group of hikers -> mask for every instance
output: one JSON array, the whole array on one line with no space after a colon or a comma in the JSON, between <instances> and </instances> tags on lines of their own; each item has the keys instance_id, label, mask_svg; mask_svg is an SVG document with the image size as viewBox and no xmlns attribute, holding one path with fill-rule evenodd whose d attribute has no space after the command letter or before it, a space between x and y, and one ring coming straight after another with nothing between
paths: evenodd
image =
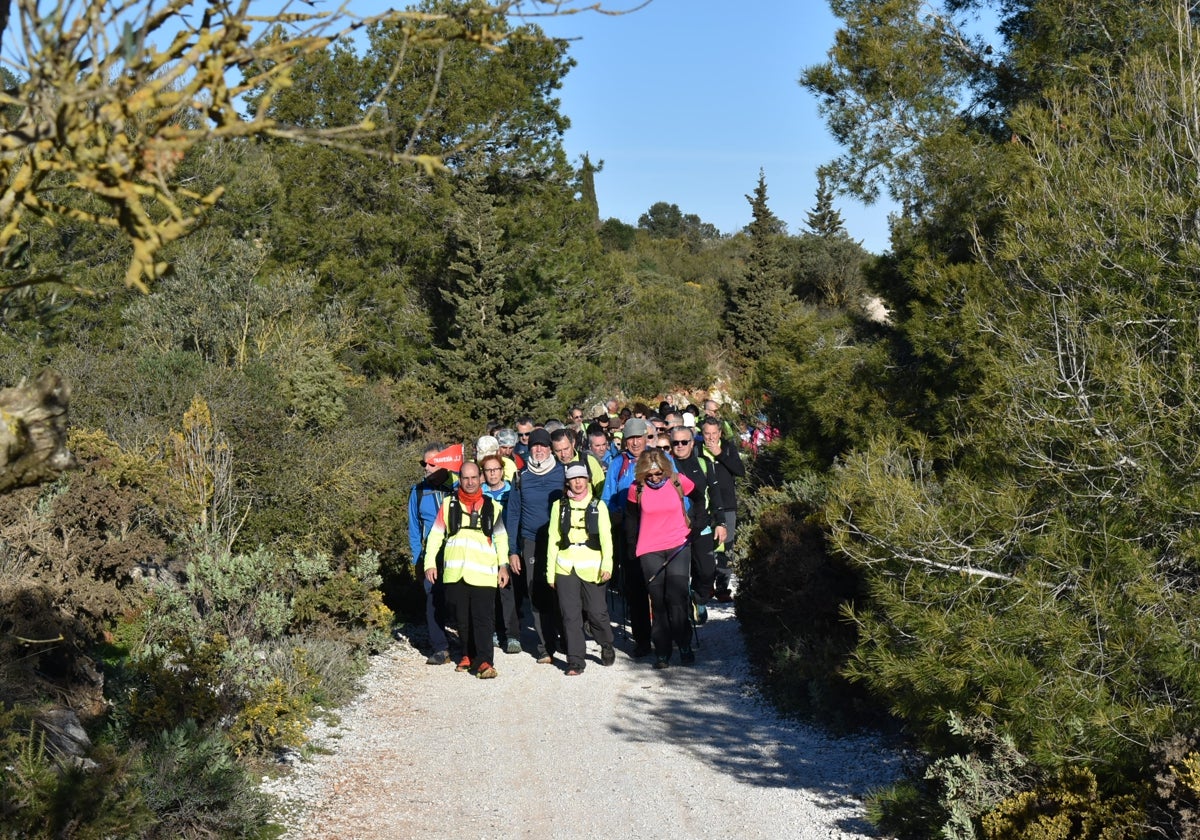
<instances>
[{"instance_id":1,"label":"group of hikers","mask_svg":"<svg viewBox=\"0 0 1200 840\"><path fill-rule=\"evenodd\" d=\"M536 638L535 657L540 664L554 664L561 653L569 677L585 670L585 622L600 648L599 663L612 666L616 658L607 594L610 587L622 596L634 660L654 655L654 669L668 669L676 649L680 665L694 665L693 625L703 621L707 601L732 601L729 561L736 533L735 480L746 473L741 454L742 436L720 414L714 399L680 409L665 401L655 410L639 403L619 410L615 399L594 407L587 422L581 407L571 407L565 422L554 418L538 425L530 416L518 418L511 428L493 422L475 444L474 460L451 457L449 468L442 444L430 443L422 454L425 477L411 488L408 511L410 547L414 564L423 572L430 665L451 664L482 679L496 678L495 651L522 653L521 631L526 604ZM462 654L452 659L446 623L455 626Z\"/></svg>"}]
</instances>

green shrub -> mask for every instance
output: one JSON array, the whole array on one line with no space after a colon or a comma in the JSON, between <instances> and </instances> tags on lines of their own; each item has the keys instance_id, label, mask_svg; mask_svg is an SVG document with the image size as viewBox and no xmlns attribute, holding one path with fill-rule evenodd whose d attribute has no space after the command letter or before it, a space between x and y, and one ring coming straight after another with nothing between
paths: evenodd
<instances>
[{"instance_id":1,"label":"green shrub","mask_svg":"<svg viewBox=\"0 0 1200 840\"><path fill-rule=\"evenodd\" d=\"M278 678L251 686L249 694L229 728L229 738L237 754L266 753L285 748L302 746L305 742L305 731L311 721L309 716L313 706L310 696L315 684L315 676L309 672L309 685L302 686L288 685ZM304 689L296 694L292 692L299 688ZM302 651L297 654L302 659Z\"/></svg>"},{"instance_id":2,"label":"green shrub","mask_svg":"<svg viewBox=\"0 0 1200 840\"><path fill-rule=\"evenodd\" d=\"M770 693L785 707L844 727L879 721L883 715L862 690L841 676L841 669L857 643L854 625L845 618L842 610L864 598L860 578L829 548L819 520L820 484L797 482L778 489L763 489L748 500L748 517L737 569L739 580L737 611L752 656L763 671Z\"/></svg>"},{"instance_id":3,"label":"green shrub","mask_svg":"<svg viewBox=\"0 0 1200 840\"><path fill-rule=\"evenodd\" d=\"M966 743L966 751L935 760L925 773L925 778L935 783L942 816L940 835L948 840L978 840L976 829L980 817L994 808L1006 798L1030 784L1034 777L1027 758L1018 751L1012 739L997 733L982 719L963 720L953 711L949 715L948 730Z\"/></svg>"},{"instance_id":4,"label":"green shrub","mask_svg":"<svg viewBox=\"0 0 1200 840\"><path fill-rule=\"evenodd\" d=\"M298 353L290 368L284 375L283 396L287 399L294 422L301 427L328 429L338 424L346 415L345 393L347 388L343 374L327 349L307 348L304 352Z\"/></svg>"},{"instance_id":5,"label":"green shrub","mask_svg":"<svg viewBox=\"0 0 1200 840\"><path fill-rule=\"evenodd\" d=\"M378 556L366 551L342 565L323 552L282 554L264 547L245 555L211 550L188 563L186 579L179 585L159 585L146 602L145 633L119 681L127 687L129 731L140 736L174 727L191 718L203 727L225 725L239 754L300 745L314 707L346 698L362 668L364 653L381 650L388 640L393 615L381 601ZM316 668L309 664L309 646L315 651ZM333 684L321 685L327 676Z\"/></svg>"},{"instance_id":6,"label":"green shrub","mask_svg":"<svg viewBox=\"0 0 1200 840\"><path fill-rule=\"evenodd\" d=\"M236 759L230 743L221 733L200 728L193 720L185 720L180 725L160 733L149 742L144 752L143 765L138 781L145 803L155 814L158 824L145 836L165 840L176 838L257 837L269 823L271 810L269 800L259 792L249 773Z\"/></svg>"},{"instance_id":7,"label":"green shrub","mask_svg":"<svg viewBox=\"0 0 1200 840\"><path fill-rule=\"evenodd\" d=\"M104 744L91 750L85 761L61 763L46 750L44 734L32 723L33 711L26 707L0 712L0 789L0 837L24 840L35 840L68 837L84 840L138 836L152 824L153 817L143 801L136 784L139 755L136 750L122 752Z\"/></svg>"},{"instance_id":8,"label":"green shrub","mask_svg":"<svg viewBox=\"0 0 1200 840\"><path fill-rule=\"evenodd\" d=\"M111 693L116 701L112 719L127 738L146 739L160 731L173 729L186 720L195 720L202 726L216 726L220 721L232 719L243 703L250 675L230 653L230 645L225 637L219 635L210 640L199 642L183 637L176 638L167 645L138 651L113 675ZM230 677L241 679L231 683ZM246 659L247 666L254 660Z\"/></svg>"}]
</instances>

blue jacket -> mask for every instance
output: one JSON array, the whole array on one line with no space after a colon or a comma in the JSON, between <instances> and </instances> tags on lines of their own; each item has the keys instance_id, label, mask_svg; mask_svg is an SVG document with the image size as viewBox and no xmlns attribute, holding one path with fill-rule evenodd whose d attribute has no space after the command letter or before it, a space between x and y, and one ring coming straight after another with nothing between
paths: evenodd
<instances>
[{"instance_id":1,"label":"blue jacket","mask_svg":"<svg viewBox=\"0 0 1200 840\"><path fill-rule=\"evenodd\" d=\"M565 480L565 467L558 462L544 475L537 475L527 468L521 470L505 506L505 526L509 536L511 552L519 553L519 540L534 539L548 527L551 504L563 495Z\"/></svg>"},{"instance_id":2,"label":"blue jacket","mask_svg":"<svg viewBox=\"0 0 1200 840\"><path fill-rule=\"evenodd\" d=\"M504 481L502 487L498 490L493 490L486 484L481 485L483 494L491 498L506 508L508 500L513 487L512 483L508 481Z\"/></svg>"},{"instance_id":3,"label":"blue jacket","mask_svg":"<svg viewBox=\"0 0 1200 840\"><path fill-rule=\"evenodd\" d=\"M411 555L411 562L415 565L423 562L423 551L426 540L433 526L445 495L454 488L454 481L449 477L444 477L435 472L432 476L414 485L410 493L408 508L408 532ZM429 478L435 479L432 483Z\"/></svg>"}]
</instances>

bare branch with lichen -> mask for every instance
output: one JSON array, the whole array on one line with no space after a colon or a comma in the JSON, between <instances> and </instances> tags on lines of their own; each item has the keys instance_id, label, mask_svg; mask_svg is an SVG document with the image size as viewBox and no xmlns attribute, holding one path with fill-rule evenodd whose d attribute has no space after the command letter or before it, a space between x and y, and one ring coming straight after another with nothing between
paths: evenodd
<instances>
[{"instance_id":1,"label":"bare branch with lichen","mask_svg":"<svg viewBox=\"0 0 1200 840\"><path fill-rule=\"evenodd\" d=\"M467 4L451 12L393 11L371 16L353 15L347 2L333 12L295 11L292 3L256 15L256 0L82 0L58 0L50 9L34 0L0 0L5 65L19 79L16 89L0 93L0 295L25 286L71 281L55 273L25 270L21 256L31 226L69 219L118 229L133 248L124 282L143 291L167 269L161 249L192 231L222 195L222 187L200 194L171 181L176 168L190 150L205 142L251 137L266 137L323 144L436 171L441 167L442 156L368 148L379 130L374 121L382 106L382 94L355 124L320 128L281 125L269 115L274 96L289 86L298 62L367 27L385 23L398 26L407 42L434 46L462 41L490 50L502 49L508 33L491 25L498 17L535 18L590 12L624 14L571 0L504 0ZM238 106L251 91L259 98L254 114L241 114Z\"/></svg>"}]
</instances>

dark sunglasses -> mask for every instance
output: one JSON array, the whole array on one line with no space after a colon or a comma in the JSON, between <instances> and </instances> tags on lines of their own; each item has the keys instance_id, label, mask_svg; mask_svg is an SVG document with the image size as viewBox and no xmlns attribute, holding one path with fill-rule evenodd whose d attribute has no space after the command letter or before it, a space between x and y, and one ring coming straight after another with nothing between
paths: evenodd
<instances>
[{"instance_id":1,"label":"dark sunglasses","mask_svg":"<svg viewBox=\"0 0 1200 840\"><path fill-rule=\"evenodd\" d=\"M646 477L651 479L655 478L659 478L663 476L663 471L654 471L646 473Z\"/></svg>"},{"instance_id":2,"label":"dark sunglasses","mask_svg":"<svg viewBox=\"0 0 1200 840\"><path fill-rule=\"evenodd\" d=\"M518 433L518 437L521 438L527 438L529 437L531 433Z\"/></svg>"},{"instance_id":3,"label":"dark sunglasses","mask_svg":"<svg viewBox=\"0 0 1200 840\"><path fill-rule=\"evenodd\" d=\"M671 445L675 447L679 447L686 446L692 443L693 441L689 439L683 440L672 440Z\"/></svg>"}]
</instances>

